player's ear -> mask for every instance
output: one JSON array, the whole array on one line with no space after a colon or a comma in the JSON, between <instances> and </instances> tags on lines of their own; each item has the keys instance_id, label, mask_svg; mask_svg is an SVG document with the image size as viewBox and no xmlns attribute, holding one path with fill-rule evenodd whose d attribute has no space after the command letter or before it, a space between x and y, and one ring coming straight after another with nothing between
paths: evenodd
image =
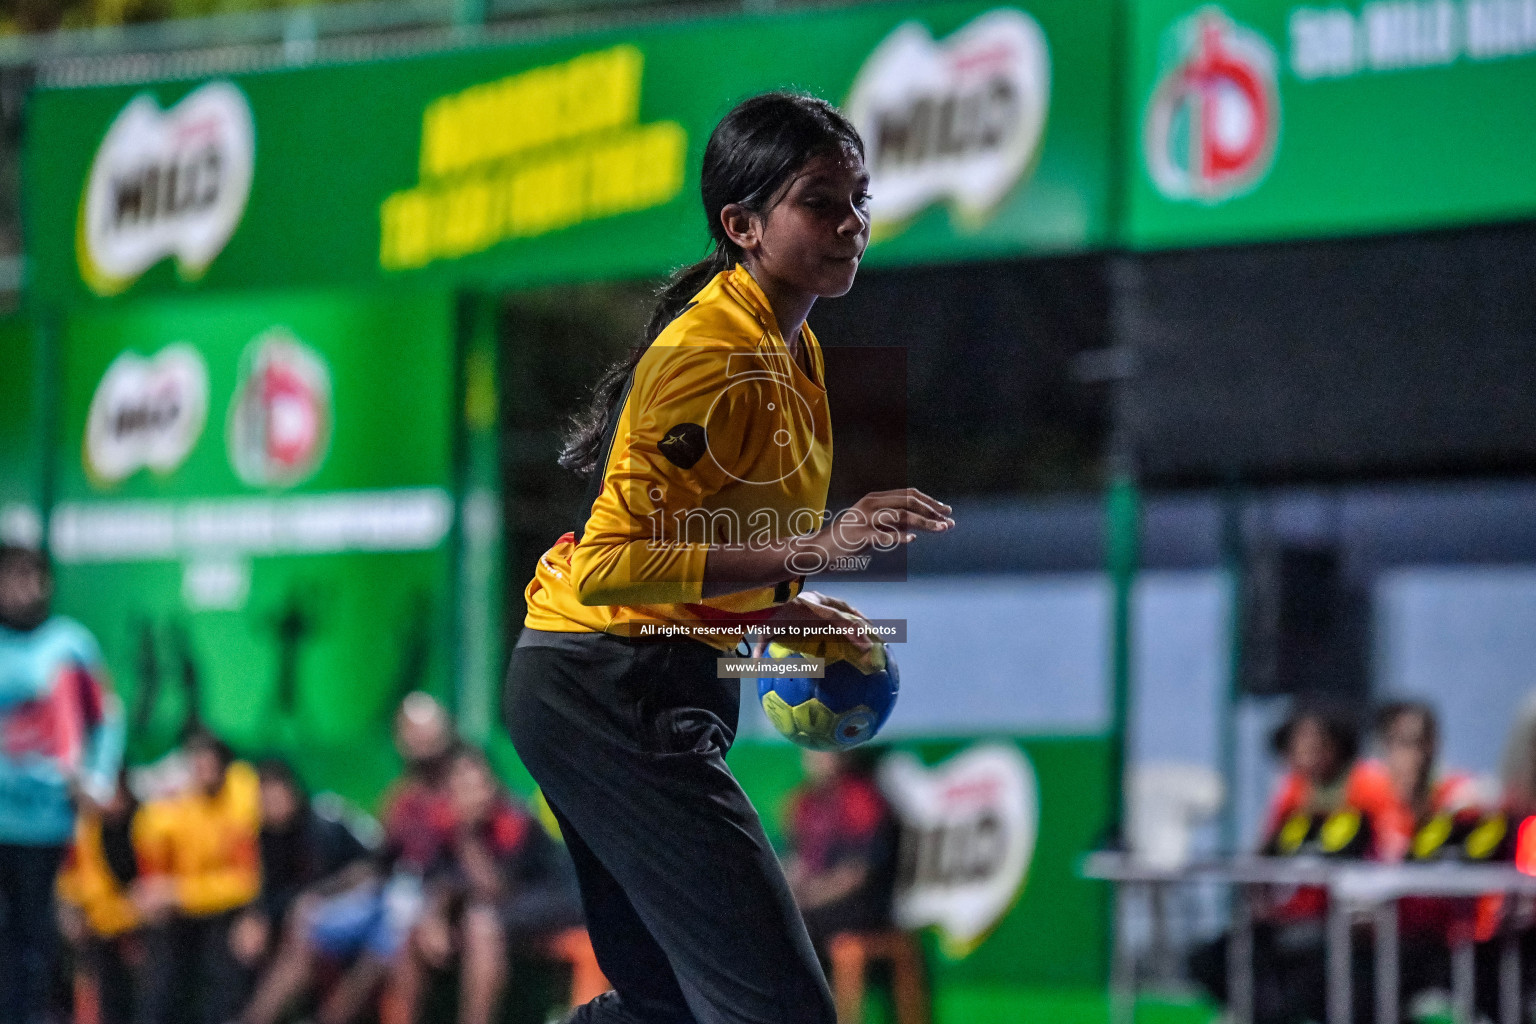
<instances>
[{"instance_id":1,"label":"player's ear","mask_svg":"<svg viewBox=\"0 0 1536 1024\"><path fill-rule=\"evenodd\" d=\"M732 203L724 205L720 214L721 225L730 241L743 252L755 251L761 242L761 220L758 216L739 204Z\"/></svg>"}]
</instances>

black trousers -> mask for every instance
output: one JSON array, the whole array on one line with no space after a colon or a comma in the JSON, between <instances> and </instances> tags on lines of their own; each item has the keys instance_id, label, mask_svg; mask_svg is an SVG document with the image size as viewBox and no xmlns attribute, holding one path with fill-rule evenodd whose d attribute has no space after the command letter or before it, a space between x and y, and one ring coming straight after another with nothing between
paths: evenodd
<instances>
[{"instance_id":1,"label":"black trousers","mask_svg":"<svg viewBox=\"0 0 1536 1024\"><path fill-rule=\"evenodd\" d=\"M101 1024L132 1024L136 1006L136 969L130 959L129 946L139 938L133 935L124 935L111 938L88 936L80 951L81 960L96 982L99 1000L99 1017Z\"/></svg>"},{"instance_id":2,"label":"black trousers","mask_svg":"<svg viewBox=\"0 0 1536 1024\"><path fill-rule=\"evenodd\" d=\"M512 656L504 708L514 745L558 818L579 878L587 924L599 963L615 989L574 1012L572 1024L836 1024L833 1003L797 908L755 810L724 762L738 723L740 684L715 678L716 651L695 641L635 641L599 634L550 634L527 631Z\"/></svg>"},{"instance_id":3,"label":"black trousers","mask_svg":"<svg viewBox=\"0 0 1536 1024\"><path fill-rule=\"evenodd\" d=\"M230 947L229 933L239 910L205 917L177 917L144 930L145 956L136 1018L139 1024L224 1024L235 1019L249 991L253 973L237 961Z\"/></svg>"},{"instance_id":4,"label":"black trousers","mask_svg":"<svg viewBox=\"0 0 1536 1024\"><path fill-rule=\"evenodd\" d=\"M54 902L55 881L64 853L64 847L0 844L0 1024L37 1024L48 1017L52 973L58 949L57 926Z\"/></svg>"}]
</instances>

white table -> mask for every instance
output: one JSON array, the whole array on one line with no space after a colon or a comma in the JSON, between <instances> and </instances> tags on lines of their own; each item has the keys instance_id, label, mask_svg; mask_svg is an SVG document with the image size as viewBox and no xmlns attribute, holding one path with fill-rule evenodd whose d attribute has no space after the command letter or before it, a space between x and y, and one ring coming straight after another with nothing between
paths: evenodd
<instances>
[{"instance_id":1,"label":"white table","mask_svg":"<svg viewBox=\"0 0 1536 1024\"><path fill-rule=\"evenodd\" d=\"M1196 881L1216 882L1236 887L1228 954L1229 1011L1235 1024L1249 1024L1253 1017L1253 924L1251 890L1261 886L1321 886L1329 892L1329 911L1326 930L1328 1024L1351 1024L1351 923L1357 915L1368 915L1373 922L1377 1024L1398 1024L1399 978L1396 901L1405 896L1475 897L1491 893L1536 896L1536 878L1502 865L1469 865L1455 862L1393 865L1297 858L1244 857L1191 864L1176 871L1149 866L1123 854L1094 852L1083 861L1082 876L1114 882L1121 887L1157 887ZM1503 934L1499 976L1500 1024L1520 1024L1520 967L1516 932L1508 930ZM1474 999L1473 944L1469 936L1461 938L1452 949L1453 1006L1457 1024L1472 1024ZM1124 954L1117 908L1113 981L1115 1006L1124 1007L1135 986L1134 968Z\"/></svg>"}]
</instances>

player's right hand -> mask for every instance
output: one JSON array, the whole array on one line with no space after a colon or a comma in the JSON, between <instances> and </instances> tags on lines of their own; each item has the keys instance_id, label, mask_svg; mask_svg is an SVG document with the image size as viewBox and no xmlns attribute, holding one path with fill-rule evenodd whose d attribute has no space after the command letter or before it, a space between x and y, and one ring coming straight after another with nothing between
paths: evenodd
<instances>
[{"instance_id":1,"label":"player's right hand","mask_svg":"<svg viewBox=\"0 0 1536 1024\"><path fill-rule=\"evenodd\" d=\"M859 628L867 624L867 618L844 601L816 591L804 591L793 599L778 607L769 622L791 621L806 625L828 624L851 628L848 633L825 642L822 649L827 657L849 661L866 674L884 669L886 660L883 644L873 639Z\"/></svg>"}]
</instances>

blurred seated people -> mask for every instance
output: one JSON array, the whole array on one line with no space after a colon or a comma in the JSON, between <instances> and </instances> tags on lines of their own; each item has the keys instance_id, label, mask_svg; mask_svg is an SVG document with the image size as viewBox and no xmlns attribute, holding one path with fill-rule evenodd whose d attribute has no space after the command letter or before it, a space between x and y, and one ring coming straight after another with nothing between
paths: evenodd
<instances>
[{"instance_id":1,"label":"blurred seated people","mask_svg":"<svg viewBox=\"0 0 1536 1024\"><path fill-rule=\"evenodd\" d=\"M506 985L513 953L538 951L541 941L582 922L574 869L565 864L563 852L536 818L502 789L482 753L463 748L453 758L445 784L454 819L453 838L428 876L425 910L393 974L393 995L402 1020L415 1022L431 975L458 966L458 1024L490 1024Z\"/></svg>"},{"instance_id":2,"label":"blurred seated people","mask_svg":"<svg viewBox=\"0 0 1536 1024\"><path fill-rule=\"evenodd\" d=\"M806 780L790 797L784 823L789 852L784 871L818 955L826 964L828 940L837 932L883 930L891 927L897 864L898 825L892 810L872 778L874 756L865 751L839 753L805 750L800 756Z\"/></svg>"},{"instance_id":3,"label":"blurred seated people","mask_svg":"<svg viewBox=\"0 0 1536 1024\"><path fill-rule=\"evenodd\" d=\"M394 740L405 770L384 797L383 844L372 859L352 864L321 885L290 918L272 962L241 1016L242 1024L275 1024L313 985L321 961L345 967L342 976L323 998L315 1015L317 1024L348 1024L362 1014L383 983L421 913L423 878L453 839L453 817L444 792L445 775L459 744L447 711L431 696L417 692L406 696L394 720Z\"/></svg>"},{"instance_id":4,"label":"blurred seated people","mask_svg":"<svg viewBox=\"0 0 1536 1024\"><path fill-rule=\"evenodd\" d=\"M1261 853L1281 857L1316 855L1394 862L1402 859L1413 831L1411 814L1395 790L1391 776L1379 763L1356 760L1360 744L1359 728L1344 709L1322 704L1305 704L1272 737L1272 751L1284 758L1287 768L1268 813ZM1322 908L1308 898L1291 909L1306 917Z\"/></svg>"},{"instance_id":5,"label":"blurred seated people","mask_svg":"<svg viewBox=\"0 0 1536 1024\"><path fill-rule=\"evenodd\" d=\"M1380 707L1375 728L1382 763L1398 796L1411 815L1413 830L1405 858L1414 862L1486 860L1498 852L1508 830L1498 809L1485 807L1473 777L1464 773L1438 773L1439 729L1434 709L1418 701L1392 701ZM1500 899L1496 896L1480 900L1406 896L1398 901L1402 997L1410 1001L1427 992L1448 990L1451 983L1449 947L1460 929L1473 936L1490 932L1497 919Z\"/></svg>"},{"instance_id":6,"label":"blurred seated people","mask_svg":"<svg viewBox=\"0 0 1536 1024\"><path fill-rule=\"evenodd\" d=\"M1397 795L1387 770L1377 763L1356 761L1360 744L1359 729L1346 709L1306 698L1272 737L1272 750L1283 759L1286 768L1266 818L1259 852L1269 856L1396 861L1402 858L1412 833L1412 816ZM1325 1018L1324 931L1327 892L1318 886L1287 887L1254 905L1254 1018L1261 1024L1288 1024ZM1227 936L1195 951L1190 964L1192 976L1221 1001L1227 998ZM1356 1019L1369 1019L1371 991L1369 978L1357 978L1353 987ZM1356 958L1356 974L1368 964L1363 955Z\"/></svg>"},{"instance_id":7,"label":"blurred seated people","mask_svg":"<svg viewBox=\"0 0 1536 1024\"><path fill-rule=\"evenodd\" d=\"M130 888L130 898L145 924L145 956L137 1024L226 1024L240 1008L251 979L251 968L236 955L231 933L242 912L256 900L260 887L259 845L260 813L259 783L254 768L235 758L228 745L208 732L197 731L182 744L191 770L188 790L178 796L146 803L134 820L133 837L140 869Z\"/></svg>"},{"instance_id":8,"label":"blurred seated people","mask_svg":"<svg viewBox=\"0 0 1536 1024\"><path fill-rule=\"evenodd\" d=\"M131 835L139 807L122 771L112 797L94 811L82 811L77 820L75 837L58 879L61 931L75 951L78 972L88 977L95 988L100 1024L132 1024L136 999L135 974L143 960L141 921L128 893L138 874L138 861Z\"/></svg>"},{"instance_id":9,"label":"blurred seated people","mask_svg":"<svg viewBox=\"0 0 1536 1024\"><path fill-rule=\"evenodd\" d=\"M259 838L262 879L259 899L237 920L233 934L235 948L242 961L249 964L264 960L282 933L292 908L304 893L323 880L335 877L345 868L373 854L339 813L322 814L312 802L299 777L285 760L273 758L258 763L262 825Z\"/></svg>"}]
</instances>

